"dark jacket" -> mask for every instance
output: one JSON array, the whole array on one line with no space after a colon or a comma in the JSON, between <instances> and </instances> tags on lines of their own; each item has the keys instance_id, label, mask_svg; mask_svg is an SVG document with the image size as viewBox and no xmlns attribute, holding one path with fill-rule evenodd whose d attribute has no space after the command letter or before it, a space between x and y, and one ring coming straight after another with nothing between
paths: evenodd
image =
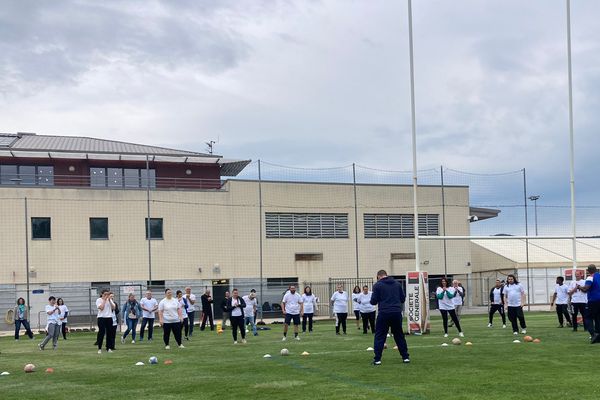
<instances>
[{"instance_id":1,"label":"dark jacket","mask_svg":"<svg viewBox=\"0 0 600 400\"><path fill-rule=\"evenodd\" d=\"M403 304L405 301L405 294L402 288L402 285L393 278L389 276L380 280L374 285L370 302L373 305L378 305L378 313L402 313L403 309Z\"/></svg>"},{"instance_id":2,"label":"dark jacket","mask_svg":"<svg viewBox=\"0 0 600 400\"><path fill-rule=\"evenodd\" d=\"M205 294L204 293L201 297L202 311L207 314L211 313L212 310L211 305L213 303L213 299Z\"/></svg>"},{"instance_id":3,"label":"dark jacket","mask_svg":"<svg viewBox=\"0 0 600 400\"><path fill-rule=\"evenodd\" d=\"M246 304L242 297L238 297L239 302L237 308L238 306L241 310L241 316L244 317L244 309L246 306ZM227 299L226 306L226 311L230 313L236 308L232 306L232 301L233 297L229 297L231 298Z\"/></svg>"},{"instance_id":4,"label":"dark jacket","mask_svg":"<svg viewBox=\"0 0 600 400\"><path fill-rule=\"evenodd\" d=\"M503 305L504 305L504 296L503 292L504 286L501 286L500 289L500 304ZM490 291L489 297L490 299L490 304L493 304L494 298L494 294L493 296L494 289L496 289L495 285Z\"/></svg>"},{"instance_id":5,"label":"dark jacket","mask_svg":"<svg viewBox=\"0 0 600 400\"><path fill-rule=\"evenodd\" d=\"M228 300L226 297L225 299L223 299L220 306L222 311L225 312L229 312L227 308ZM231 298L232 297L228 298L231 299Z\"/></svg>"}]
</instances>

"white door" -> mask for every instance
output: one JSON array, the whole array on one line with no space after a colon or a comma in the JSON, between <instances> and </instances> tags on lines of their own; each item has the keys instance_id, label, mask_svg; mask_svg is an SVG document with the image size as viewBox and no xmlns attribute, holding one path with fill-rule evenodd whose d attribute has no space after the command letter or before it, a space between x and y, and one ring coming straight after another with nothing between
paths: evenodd
<instances>
[{"instance_id":1,"label":"white door","mask_svg":"<svg viewBox=\"0 0 600 400\"><path fill-rule=\"evenodd\" d=\"M44 285L30 284L30 322L32 330L44 329L47 321L45 312L45 307L48 303L48 298L50 295L49 285ZM17 297L23 297L27 302L27 296L26 285L17 285Z\"/></svg>"}]
</instances>

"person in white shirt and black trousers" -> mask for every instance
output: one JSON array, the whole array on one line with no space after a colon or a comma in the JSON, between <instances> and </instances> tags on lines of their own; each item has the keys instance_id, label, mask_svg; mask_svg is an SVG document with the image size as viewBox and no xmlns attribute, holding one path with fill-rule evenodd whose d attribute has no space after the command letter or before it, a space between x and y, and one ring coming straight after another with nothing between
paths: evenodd
<instances>
[{"instance_id":1,"label":"person in white shirt and black trousers","mask_svg":"<svg viewBox=\"0 0 600 400\"><path fill-rule=\"evenodd\" d=\"M526 324L522 307L525 302L525 292L523 288L519 283L513 274L507 276L507 284L504 289L505 305L507 308L508 317L512 325L513 333L514 335L518 335L518 331L517 318L522 329L521 328L521 333L526 335Z\"/></svg>"},{"instance_id":2,"label":"person in white shirt and black trousers","mask_svg":"<svg viewBox=\"0 0 600 400\"><path fill-rule=\"evenodd\" d=\"M241 335L242 339L242 343L246 343L245 333L244 316L244 309L246 306L246 304L242 297L239 296L238 289L233 289L232 296L227 299L226 309L229 313L232 329L232 333L234 344L237 344L237 332L239 328Z\"/></svg>"},{"instance_id":3,"label":"person in white shirt and black trousers","mask_svg":"<svg viewBox=\"0 0 600 400\"><path fill-rule=\"evenodd\" d=\"M163 328L163 339L166 351L170 349L170 344L169 346L171 332L172 332L179 348L184 348L182 343L181 326L183 319L183 310L178 300L174 297L171 289L167 288L165 291L165 297L160 302L158 308L160 326Z\"/></svg>"},{"instance_id":4,"label":"person in white shirt and black trousers","mask_svg":"<svg viewBox=\"0 0 600 400\"><path fill-rule=\"evenodd\" d=\"M373 335L375 332L375 326L376 310L374 305L370 304L372 293L368 290L368 286L364 284L363 290L357 298L356 301L359 305L359 308L362 319L363 325L363 334L368 334L369 324Z\"/></svg>"},{"instance_id":5,"label":"person in white shirt and black trousers","mask_svg":"<svg viewBox=\"0 0 600 400\"><path fill-rule=\"evenodd\" d=\"M551 307L556 303L556 311L559 323L559 328L564 328L564 319L566 319L568 326L571 327L572 325L570 315L568 311L569 295L569 291L568 287L564 283L564 277L560 276L556 278L556 282L555 289L551 302Z\"/></svg>"},{"instance_id":6,"label":"person in white shirt and black trousers","mask_svg":"<svg viewBox=\"0 0 600 400\"><path fill-rule=\"evenodd\" d=\"M488 328L491 328L493 325L493 317L496 312L498 312L502 318L503 328L506 328L506 316L504 312L504 287L502 282L498 279L496 279L495 287L492 288L490 292L490 302L489 319Z\"/></svg>"},{"instance_id":7,"label":"person in white shirt and black trousers","mask_svg":"<svg viewBox=\"0 0 600 400\"><path fill-rule=\"evenodd\" d=\"M339 283L337 286L337 291L333 294L331 298L331 302L333 306L333 311L336 317L336 335L340 335L340 325L345 336L346 332L346 322L348 314L348 294L343 290L343 286Z\"/></svg>"}]
</instances>

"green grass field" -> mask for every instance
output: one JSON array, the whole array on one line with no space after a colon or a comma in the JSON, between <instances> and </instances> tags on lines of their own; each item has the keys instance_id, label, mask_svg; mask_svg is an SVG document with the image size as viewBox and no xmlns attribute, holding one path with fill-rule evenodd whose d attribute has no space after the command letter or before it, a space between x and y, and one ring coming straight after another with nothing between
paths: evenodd
<instances>
[{"instance_id":1,"label":"green grass field","mask_svg":"<svg viewBox=\"0 0 600 400\"><path fill-rule=\"evenodd\" d=\"M155 331L154 343L118 344L115 353L98 355L93 344L94 334L74 333L67 342L60 339L58 350L38 351L39 335L32 342L26 338L16 342L10 337L0 338L0 371L10 371L10 376L0 376L0 399L116 399L207 398L236 399L246 398L265 399L301 398L318 399L519 399L598 398L600 391L598 375L600 360L600 345L589 345L588 333L556 328L556 316L552 313L527 313L528 335L542 339L541 343L515 343L510 328L502 329L500 325L488 330L486 316L463 316L464 342L473 341L473 346L439 346L457 334L451 327L449 339L442 338L440 319L434 311L431 335L407 338L412 362L406 366L393 348L392 338L388 339L389 349L384 351L383 364L377 367L371 365L372 353L365 350L373 344L371 335L364 335L350 323L347 336L335 336L332 321L318 322L313 333L302 335L302 341L280 342L282 325L271 325L272 330L260 332L258 337L249 336L247 345L233 345L229 329L222 334L196 331L192 340L185 343L186 349L163 350L161 330ZM28 374L22 372L25 363L35 363L38 372ZM148 357L158 356L159 365L148 365ZM283 347L290 349L289 357L279 356ZM52 375L44 372L47 366L56 370ZM173 365L163 365L165 359L172 359ZM134 366L137 361L143 361L146 366ZM262 358L267 353L273 355L271 359ZM303 351L309 352L310 356L300 356Z\"/></svg>"}]
</instances>

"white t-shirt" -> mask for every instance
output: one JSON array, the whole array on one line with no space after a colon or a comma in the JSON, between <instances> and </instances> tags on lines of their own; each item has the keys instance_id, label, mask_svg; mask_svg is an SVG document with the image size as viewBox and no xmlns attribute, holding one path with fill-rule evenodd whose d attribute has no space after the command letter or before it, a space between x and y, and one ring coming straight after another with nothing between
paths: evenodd
<instances>
[{"instance_id":1,"label":"white t-shirt","mask_svg":"<svg viewBox=\"0 0 600 400\"><path fill-rule=\"evenodd\" d=\"M358 302L356 301L360 295L362 293L352 293L352 299L353 311L360 311L360 306Z\"/></svg>"},{"instance_id":2,"label":"white t-shirt","mask_svg":"<svg viewBox=\"0 0 600 400\"><path fill-rule=\"evenodd\" d=\"M303 294L302 296L302 300L304 305L304 313L307 314L313 314L315 310L316 304L317 303L316 296L312 294L310 295Z\"/></svg>"},{"instance_id":3,"label":"white t-shirt","mask_svg":"<svg viewBox=\"0 0 600 400\"><path fill-rule=\"evenodd\" d=\"M375 311L375 306L370 304L372 293L370 290L367 294L361 293L358 296L358 301L360 308L360 312L363 313L370 313Z\"/></svg>"},{"instance_id":4,"label":"white t-shirt","mask_svg":"<svg viewBox=\"0 0 600 400\"><path fill-rule=\"evenodd\" d=\"M233 317L237 317L242 316L242 308L238 306L241 302L239 296L237 299L233 297L231 299L231 305L233 309L232 311L231 309L231 316Z\"/></svg>"},{"instance_id":5,"label":"white t-shirt","mask_svg":"<svg viewBox=\"0 0 600 400\"><path fill-rule=\"evenodd\" d=\"M196 300L196 296L192 293L190 293L189 299L185 298L188 300L188 306L187 313L192 313L196 311L195 304ZM186 295L184 292L183 297L186 297ZM193 304L192 305L192 300L195 303Z\"/></svg>"},{"instance_id":6,"label":"white t-shirt","mask_svg":"<svg viewBox=\"0 0 600 400\"><path fill-rule=\"evenodd\" d=\"M178 311L180 307L179 301L174 297L170 299L170 300L166 298L162 299L159 304L158 309L163 315L163 322L167 323L171 323L180 322Z\"/></svg>"},{"instance_id":7,"label":"white t-shirt","mask_svg":"<svg viewBox=\"0 0 600 400\"><path fill-rule=\"evenodd\" d=\"M180 310L181 308L183 320L184 319L187 319L188 317L186 310L184 301L182 296L182 298L180 299L178 299L179 305ZM188 310L191 306L192 307L190 303L188 301Z\"/></svg>"},{"instance_id":8,"label":"white t-shirt","mask_svg":"<svg viewBox=\"0 0 600 400\"><path fill-rule=\"evenodd\" d=\"M112 318L113 312L111 305L110 300L107 300L104 309L100 310L99 308L102 304L104 300L102 298L98 298L96 301L96 306L98 310L97 318Z\"/></svg>"},{"instance_id":9,"label":"white t-shirt","mask_svg":"<svg viewBox=\"0 0 600 400\"><path fill-rule=\"evenodd\" d=\"M459 306L463 305L463 299L462 294L464 293L464 289L462 287L458 286L457 288L454 288L456 292L456 295L451 299L454 306Z\"/></svg>"},{"instance_id":10,"label":"white t-shirt","mask_svg":"<svg viewBox=\"0 0 600 400\"><path fill-rule=\"evenodd\" d=\"M493 292L493 304L498 305L502 304L501 293L503 292L502 287L498 288L494 288L492 294Z\"/></svg>"},{"instance_id":11,"label":"white t-shirt","mask_svg":"<svg viewBox=\"0 0 600 400\"><path fill-rule=\"evenodd\" d=\"M45 310L47 315L47 322L48 324L52 324L61 325L60 317L59 312L54 306L48 304L48 305L45 306Z\"/></svg>"},{"instance_id":12,"label":"white t-shirt","mask_svg":"<svg viewBox=\"0 0 600 400\"><path fill-rule=\"evenodd\" d=\"M61 313L60 317L65 319L63 319L61 320L63 324L66 324L68 319L69 318L64 316L67 315L68 311L69 311L66 305L62 305L58 307L61 309Z\"/></svg>"},{"instance_id":13,"label":"white t-shirt","mask_svg":"<svg viewBox=\"0 0 600 400\"><path fill-rule=\"evenodd\" d=\"M257 300L256 298L252 299L247 295L248 296L243 296L243 300L245 301L246 306L244 309L244 313L245 317L250 317L254 316L254 308L257 304Z\"/></svg>"},{"instance_id":14,"label":"white t-shirt","mask_svg":"<svg viewBox=\"0 0 600 400\"><path fill-rule=\"evenodd\" d=\"M448 297L448 292L449 294L453 294L457 291L452 287L447 288L446 292L440 287L438 287L436 291L436 296L442 293L444 293L442 298L440 300L438 297L438 308L441 310L447 310L445 311L454 310L455 308L454 304L451 298Z\"/></svg>"},{"instance_id":15,"label":"white t-shirt","mask_svg":"<svg viewBox=\"0 0 600 400\"><path fill-rule=\"evenodd\" d=\"M507 284L504 288L504 293L508 300L507 305L510 307L517 307L522 306L521 301L521 297L525 292L523 288L520 284Z\"/></svg>"},{"instance_id":16,"label":"white t-shirt","mask_svg":"<svg viewBox=\"0 0 600 400\"><path fill-rule=\"evenodd\" d=\"M331 300L333 303L334 313L347 313L348 311L348 294L344 291L340 293L341 292L337 291L332 295Z\"/></svg>"},{"instance_id":17,"label":"white t-shirt","mask_svg":"<svg viewBox=\"0 0 600 400\"><path fill-rule=\"evenodd\" d=\"M560 285L556 284L555 287L556 299L555 303L561 305L568 304L569 295L568 294L568 288L566 284Z\"/></svg>"},{"instance_id":18,"label":"white t-shirt","mask_svg":"<svg viewBox=\"0 0 600 400\"><path fill-rule=\"evenodd\" d=\"M140 300L140 306L143 307L142 310L142 314L143 318L149 318L154 319L155 317L155 312L153 311L151 312L144 310L144 308L148 310L153 310L158 306L158 302L155 298L147 299L145 296L144 298Z\"/></svg>"},{"instance_id":19,"label":"white t-shirt","mask_svg":"<svg viewBox=\"0 0 600 400\"><path fill-rule=\"evenodd\" d=\"M587 303L587 293L582 291L578 289L577 288L573 293L571 299L572 303ZM569 289L570 290L572 290L576 288L576 285L585 286L585 279L580 279L582 280L571 282Z\"/></svg>"},{"instance_id":20,"label":"white t-shirt","mask_svg":"<svg viewBox=\"0 0 600 400\"><path fill-rule=\"evenodd\" d=\"M287 314L296 315L300 314L300 304L304 302L302 298L296 291L293 295L291 292L287 292L284 296L282 301L285 305L285 310Z\"/></svg>"}]
</instances>

